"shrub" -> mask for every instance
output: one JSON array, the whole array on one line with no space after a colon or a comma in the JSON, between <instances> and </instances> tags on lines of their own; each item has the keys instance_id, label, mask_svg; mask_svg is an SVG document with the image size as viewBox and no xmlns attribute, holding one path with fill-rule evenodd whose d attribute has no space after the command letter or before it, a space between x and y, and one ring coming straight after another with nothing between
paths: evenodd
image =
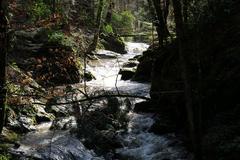
<instances>
[{"instance_id":1,"label":"shrub","mask_svg":"<svg viewBox=\"0 0 240 160\"><path fill-rule=\"evenodd\" d=\"M75 53L77 52L78 48L78 46L72 37L71 37L64 35L64 33L60 31L50 31L50 33L48 35L48 42L51 44L57 44L70 47L74 52Z\"/></svg>"},{"instance_id":2,"label":"shrub","mask_svg":"<svg viewBox=\"0 0 240 160\"><path fill-rule=\"evenodd\" d=\"M33 21L38 21L36 20L42 19L48 17L49 17L49 16L51 13L51 9L50 5L46 4L43 0L38 0L34 2L33 2L29 9L28 8L30 15L30 16Z\"/></svg>"},{"instance_id":3,"label":"shrub","mask_svg":"<svg viewBox=\"0 0 240 160\"><path fill-rule=\"evenodd\" d=\"M113 30L117 32L118 33L132 33L133 31L133 25L135 18L131 12L129 11L124 11L120 13L113 13L112 20L112 24Z\"/></svg>"},{"instance_id":4,"label":"shrub","mask_svg":"<svg viewBox=\"0 0 240 160\"><path fill-rule=\"evenodd\" d=\"M109 25L104 26L103 28L103 32L107 34L112 34L113 33L113 29L111 25L107 24Z\"/></svg>"},{"instance_id":5,"label":"shrub","mask_svg":"<svg viewBox=\"0 0 240 160\"><path fill-rule=\"evenodd\" d=\"M65 39L65 35L62 33L64 32L56 31L51 33L48 35L48 41L51 43L57 43L61 44L64 40Z\"/></svg>"}]
</instances>

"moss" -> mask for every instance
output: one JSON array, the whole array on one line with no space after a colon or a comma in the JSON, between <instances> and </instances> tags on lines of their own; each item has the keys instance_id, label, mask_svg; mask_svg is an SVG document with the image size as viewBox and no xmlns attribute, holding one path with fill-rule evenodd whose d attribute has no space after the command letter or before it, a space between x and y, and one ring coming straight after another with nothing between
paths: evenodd
<instances>
[{"instance_id":1,"label":"moss","mask_svg":"<svg viewBox=\"0 0 240 160\"><path fill-rule=\"evenodd\" d=\"M98 41L97 45L97 49L104 49L104 45L100 42L102 41Z\"/></svg>"},{"instance_id":2,"label":"moss","mask_svg":"<svg viewBox=\"0 0 240 160\"><path fill-rule=\"evenodd\" d=\"M10 160L11 157L9 155L5 154L0 154L0 160Z\"/></svg>"},{"instance_id":3,"label":"moss","mask_svg":"<svg viewBox=\"0 0 240 160\"><path fill-rule=\"evenodd\" d=\"M3 151L7 151L11 146L12 148L12 144L4 143L2 144L0 144L0 150Z\"/></svg>"},{"instance_id":4,"label":"moss","mask_svg":"<svg viewBox=\"0 0 240 160\"><path fill-rule=\"evenodd\" d=\"M73 51L75 53L77 53L78 47L76 46L78 46L74 40L74 38L66 35L61 31L53 31L49 33L48 36L48 43L53 44L58 44L64 46L70 47Z\"/></svg>"},{"instance_id":5,"label":"moss","mask_svg":"<svg viewBox=\"0 0 240 160\"><path fill-rule=\"evenodd\" d=\"M7 142L15 142L19 140L20 136L16 133L15 132L10 130L4 129L3 133L4 137L4 141Z\"/></svg>"}]
</instances>

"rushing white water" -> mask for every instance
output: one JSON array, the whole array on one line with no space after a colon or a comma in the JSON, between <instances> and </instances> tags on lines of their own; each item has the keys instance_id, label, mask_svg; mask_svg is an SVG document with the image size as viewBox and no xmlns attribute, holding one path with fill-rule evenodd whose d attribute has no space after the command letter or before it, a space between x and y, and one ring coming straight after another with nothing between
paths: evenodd
<instances>
[{"instance_id":1,"label":"rushing white water","mask_svg":"<svg viewBox=\"0 0 240 160\"><path fill-rule=\"evenodd\" d=\"M31 132L25 135L20 142L20 147L17 149L12 149L11 152L18 155L23 155L22 159L26 160L28 159L35 158L45 160L51 159L52 160L102 160L103 158L102 157L98 157L92 150L88 150L82 143L75 135L70 134L69 130L50 130L51 125L52 127L52 122L48 122L50 123L45 123L41 124L36 127L37 131ZM70 117L62 119L62 123L70 122L73 128L74 126L75 128L76 124L74 117Z\"/></svg>"},{"instance_id":2,"label":"rushing white water","mask_svg":"<svg viewBox=\"0 0 240 160\"><path fill-rule=\"evenodd\" d=\"M124 148L117 149L117 151L115 151L124 157L125 157L129 159L136 160L186 160L191 159L191 154L187 153L181 142L176 138L174 134L170 134L162 136L159 136L148 132L149 128L151 127L154 122L154 121L151 114L140 114L132 113L132 112L129 114L130 118L130 122L128 128L128 132L120 136L122 141L124 145Z\"/></svg>"},{"instance_id":3,"label":"rushing white water","mask_svg":"<svg viewBox=\"0 0 240 160\"><path fill-rule=\"evenodd\" d=\"M88 85L99 86L103 89L113 89L115 88L116 78L118 79L117 83L117 87L121 90L121 88L124 88L124 91L130 91L143 88L149 88L149 84L146 84L128 81L121 81L121 75L117 75L123 63L128 61L128 59L135 57L133 56L141 55L143 51L147 49L149 47L147 44L143 43L135 43L129 42L127 43L126 44L126 48L128 52L129 53L121 55L111 52L110 53L111 54L113 54L117 56L117 58L112 59L100 59L96 61L92 61L88 66L87 68L96 78L96 80L88 82ZM97 53L104 54L108 54L110 52L105 50L101 50Z\"/></svg>"},{"instance_id":4,"label":"rushing white water","mask_svg":"<svg viewBox=\"0 0 240 160\"><path fill-rule=\"evenodd\" d=\"M174 134L169 134L164 136L160 136L147 132L154 123L153 114L139 114L131 112L128 114L130 120L127 133L119 134L119 139L122 143L124 147L116 150L116 152L126 159L137 160L187 160L191 159L191 155L187 153L182 143L178 140ZM121 91L131 93L137 95L148 96L150 85L136 82L128 81L121 81L119 76L117 77L119 70L123 63L137 55L141 55L143 51L147 49L148 45L141 43L127 43L128 54L122 55L117 55L117 59L102 59L96 64L93 63L87 67L97 78L95 81L91 81L88 85L98 85L105 89L109 89L114 90L116 87L116 77L118 78L117 85L118 90ZM100 51L101 55L102 54L107 51ZM136 99L134 103L138 102Z\"/></svg>"},{"instance_id":5,"label":"rushing white water","mask_svg":"<svg viewBox=\"0 0 240 160\"><path fill-rule=\"evenodd\" d=\"M128 132L122 133L118 136L124 147L116 150L117 153L126 159L135 160L187 160L191 159L180 141L176 138L174 134L170 134L164 136L160 136L147 132L154 122L153 114L139 114L131 112L128 115L130 120L128 126ZM66 160L93 160L104 159L99 157L91 150L86 149L79 139L69 133L69 130L61 130L53 131L49 130L51 123L45 123L38 126L37 131L29 133L24 137L20 143L21 145L18 149L14 149L13 152L22 153L26 155L41 159ZM127 43L128 54L121 55L104 50L97 51L103 57L96 61L92 61L88 64L87 68L97 79L87 83L88 86L94 88L94 90L109 90L114 91L116 90L142 96L149 96L150 83L141 83L129 81L121 81L118 73L120 68L128 59L140 54L149 47L148 45L143 43ZM77 125L73 118L70 124ZM141 100L137 99L133 103L139 102ZM68 122L68 119L64 120ZM118 80L116 84L116 79Z\"/></svg>"}]
</instances>

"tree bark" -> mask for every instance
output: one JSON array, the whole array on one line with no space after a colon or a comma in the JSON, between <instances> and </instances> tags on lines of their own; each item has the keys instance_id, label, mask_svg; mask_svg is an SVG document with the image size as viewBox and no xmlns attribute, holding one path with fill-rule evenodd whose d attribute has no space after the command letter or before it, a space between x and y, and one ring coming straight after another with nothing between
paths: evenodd
<instances>
[{"instance_id":1,"label":"tree bark","mask_svg":"<svg viewBox=\"0 0 240 160\"><path fill-rule=\"evenodd\" d=\"M2 131L4 125L5 119L5 115L6 97L6 91L5 87L6 77L6 61L7 43L7 33L8 21L5 14L5 9L3 4L4 0L0 0L0 133L1 135Z\"/></svg>"},{"instance_id":2,"label":"tree bark","mask_svg":"<svg viewBox=\"0 0 240 160\"><path fill-rule=\"evenodd\" d=\"M109 4L108 8L105 22L106 24L110 24L112 20L112 18L114 3L111 1L113 0L109 0Z\"/></svg>"},{"instance_id":3,"label":"tree bark","mask_svg":"<svg viewBox=\"0 0 240 160\"><path fill-rule=\"evenodd\" d=\"M161 3L160 0L151 0L153 1L153 5L155 9L157 20L156 24L157 26L156 25L158 36L159 42L159 46L163 46L164 32L164 27L163 22L164 24L163 14L160 3Z\"/></svg>"},{"instance_id":4,"label":"tree bark","mask_svg":"<svg viewBox=\"0 0 240 160\"><path fill-rule=\"evenodd\" d=\"M174 12L176 27L176 33L178 41L179 50L179 54L180 62L182 70L182 78L184 82L185 98L185 103L187 115L188 124L190 139L191 137L191 142L196 159L199 159L196 157L200 156L196 153L198 153L198 144L196 143L196 139L194 117L193 106L192 87L190 81L188 68L188 61L186 55L185 34L183 21L182 8L180 0L172 0L173 4Z\"/></svg>"},{"instance_id":5,"label":"tree bark","mask_svg":"<svg viewBox=\"0 0 240 160\"><path fill-rule=\"evenodd\" d=\"M157 35L158 33L159 46L163 46L163 42L166 37L167 37L169 33L167 27L167 18L164 17L168 14L164 13L163 12L163 11L161 7L161 0L148 0L148 2L150 10L151 13L155 22L154 23L155 27L156 26Z\"/></svg>"},{"instance_id":6,"label":"tree bark","mask_svg":"<svg viewBox=\"0 0 240 160\"><path fill-rule=\"evenodd\" d=\"M96 50L97 45L101 29L102 22L101 24L102 18L102 14L103 10L104 2L103 0L99 0L97 15L96 24L96 31L94 36L93 41L89 48L88 47L88 51L87 52L89 53L95 50Z\"/></svg>"}]
</instances>

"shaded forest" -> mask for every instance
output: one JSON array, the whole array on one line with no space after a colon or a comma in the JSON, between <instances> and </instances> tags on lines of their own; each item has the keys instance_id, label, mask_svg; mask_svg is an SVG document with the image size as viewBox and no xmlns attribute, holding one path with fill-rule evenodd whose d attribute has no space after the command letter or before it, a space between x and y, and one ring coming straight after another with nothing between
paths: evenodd
<instances>
[{"instance_id":1,"label":"shaded forest","mask_svg":"<svg viewBox=\"0 0 240 160\"><path fill-rule=\"evenodd\" d=\"M125 160L240 160L240 117L239 98L238 91L240 87L240 61L240 37L240 1L234 0L80 0L0 0L0 160L17 159L88 160L92 159Z\"/></svg>"}]
</instances>

